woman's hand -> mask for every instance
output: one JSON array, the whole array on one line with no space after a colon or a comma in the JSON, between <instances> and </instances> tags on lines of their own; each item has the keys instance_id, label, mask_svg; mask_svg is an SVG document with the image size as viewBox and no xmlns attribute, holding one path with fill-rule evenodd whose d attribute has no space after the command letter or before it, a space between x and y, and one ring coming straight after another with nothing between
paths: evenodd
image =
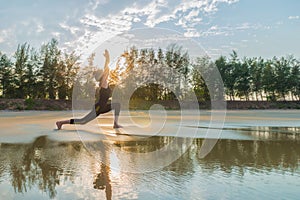
<instances>
[{"instance_id":1,"label":"woman's hand","mask_svg":"<svg viewBox=\"0 0 300 200\"><path fill-rule=\"evenodd\" d=\"M106 62L110 62L110 57L109 53L107 49L106 48L103 54L106 60Z\"/></svg>"},{"instance_id":2,"label":"woman's hand","mask_svg":"<svg viewBox=\"0 0 300 200\"><path fill-rule=\"evenodd\" d=\"M109 67L110 57L109 53L107 49L106 48L103 54L105 58L104 71L104 73L103 74L100 82L100 86L103 88L107 88L108 87L108 83L107 79L108 81L109 71Z\"/></svg>"}]
</instances>

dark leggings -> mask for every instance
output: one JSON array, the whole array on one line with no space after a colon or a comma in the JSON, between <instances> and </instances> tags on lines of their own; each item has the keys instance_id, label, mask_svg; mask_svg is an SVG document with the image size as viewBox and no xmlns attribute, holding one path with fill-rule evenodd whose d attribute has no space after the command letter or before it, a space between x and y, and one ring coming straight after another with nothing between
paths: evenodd
<instances>
[{"instance_id":1,"label":"dark leggings","mask_svg":"<svg viewBox=\"0 0 300 200\"><path fill-rule=\"evenodd\" d=\"M100 106L100 103L96 103L92 110L85 116L83 118L77 119L72 119L70 120L70 124L85 124L89 122L94 119L101 114L106 113L112 110L112 108L115 112L115 116L119 116L120 110L120 104L118 103L107 104L104 106Z\"/></svg>"}]
</instances>

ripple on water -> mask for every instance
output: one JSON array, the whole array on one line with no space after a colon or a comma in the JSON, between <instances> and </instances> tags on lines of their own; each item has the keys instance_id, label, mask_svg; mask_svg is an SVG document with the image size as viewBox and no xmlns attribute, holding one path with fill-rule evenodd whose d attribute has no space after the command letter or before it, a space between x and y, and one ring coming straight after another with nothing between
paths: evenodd
<instances>
[{"instance_id":1,"label":"ripple on water","mask_svg":"<svg viewBox=\"0 0 300 200\"><path fill-rule=\"evenodd\" d=\"M299 168L300 158L299 140L288 139L264 140L219 140L210 153L203 159L199 159L199 152L204 139L194 139L192 146L178 159L168 166L156 171L145 173L130 173L121 170L126 168L124 158L116 155L118 169L111 167L112 155L118 153L113 149L121 148L112 141L110 145L105 146L105 151L101 146L103 142L95 144L93 151L88 151L81 142L52 140L44 136L35 139L32 143L22 144L9 143L0 145L0 189L14 198L22 196L23 199L55 198L60 199L78 199L85 198L89 199L104 198L108 196L118 199L233 199L271 199L279 197L291 199L299 199L299 182L300 172ZM152 137L150 142L140 141L132 142L122 142L122 147L137 147L135 148L125 148L126 150L144 148L154 150L164 145L168 138L160 137ZM105 166L99 161L105 160ZM134 164L134 157L133 157L130 164Z\"/></svg>"}]
</instances>

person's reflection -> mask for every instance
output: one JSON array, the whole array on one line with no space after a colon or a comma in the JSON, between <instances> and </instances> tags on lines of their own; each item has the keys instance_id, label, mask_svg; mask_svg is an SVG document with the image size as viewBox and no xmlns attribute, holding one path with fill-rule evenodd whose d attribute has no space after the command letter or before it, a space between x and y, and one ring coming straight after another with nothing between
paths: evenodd
<instances>
[{"instance_id":1,"label":"person's reflection","mask_svg":"<svg viewBox=\"0 0 300 200\"><path fill-rule=\"evenodd\" d=\"M106 198L108 200L110 200L112 196L112 192L111 183L109 175L110 171L110 167L104 163L102 163L101 166L101 170L99 174L98 173L93 183L95 189L96 189L104 190L105 188Z\"/></svg>"},{"instance_id":2,"label":"person's reflection","mask_svg":"<svg viewBox=\"0 0 300 200\"><path fill-rule=\"evenodd\" d=\"M111 150L109 145L102 141L100 143L99 141L95 147L97 152L100 153L102 160L100 168L100 173L96 174L96 176L93 182L94 189L105 190L107 200L111 200L112 198L112 190L110 178L110 164L109 153Z\"/></svg>"}]
</instances>

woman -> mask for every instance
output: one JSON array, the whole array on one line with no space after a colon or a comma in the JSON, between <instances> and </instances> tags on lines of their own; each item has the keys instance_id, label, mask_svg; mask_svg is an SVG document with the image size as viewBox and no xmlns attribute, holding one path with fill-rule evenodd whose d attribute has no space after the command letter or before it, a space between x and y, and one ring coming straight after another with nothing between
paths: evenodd
<instances>
[{"instance_id":1,"label":"woman","mask_svg":"<svg viewBox=\"0 0 300 200\"><path fill-rule=\"evenodd\" d=\"M111 91L108 84L109 69L108 65L110 61L110 58L109 53L106 49L104 53L105 60L104 71L102 70L97 70L94 74L95 79L100 82L99 83L100 89L100 93L98 102L94 105L93 109L87 115L82 118L78 119L73 119L61 121L57 121L56 123L58 130L61 129L64 124L85 124L90 121L94 119L101 114L106 113L114 109L115 111L113 128L119 128L123 127L118 124L118 120L120 111L120 104L118 103L107 104L110 97Z\"/></svg>"}]
</instances>

